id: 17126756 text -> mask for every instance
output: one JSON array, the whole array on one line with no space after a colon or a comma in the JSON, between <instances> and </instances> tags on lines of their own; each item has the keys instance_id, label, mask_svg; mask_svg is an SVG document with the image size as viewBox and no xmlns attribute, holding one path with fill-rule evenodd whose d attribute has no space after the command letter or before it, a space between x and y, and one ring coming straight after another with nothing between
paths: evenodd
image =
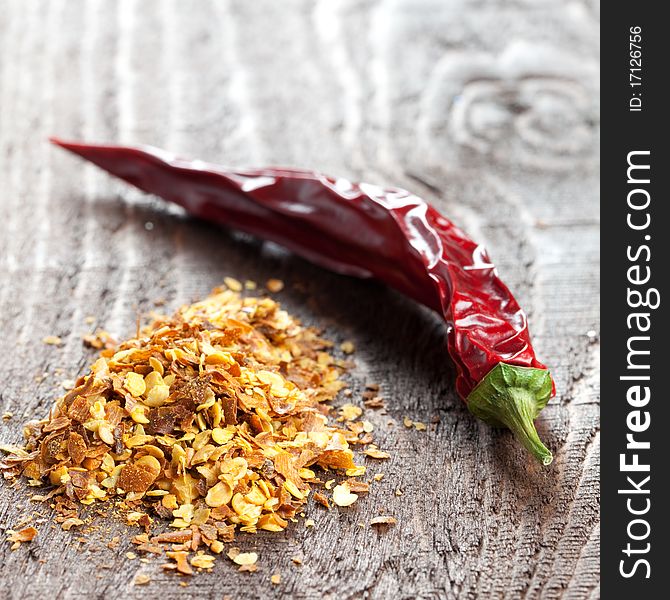
<instances>
[{"instance_id":1,"label":"id: 17126756 text","mask_svg":"<svg viewBox=\"0 0 670 600\"><path fill-rule=\"evenodd\" d=\"M629 99L629 110L632 112L640 112L642 108L642 28L639 26L634 26L629 28L629 84L631 88L631 95Z\"/></svg>"}]
</instances>

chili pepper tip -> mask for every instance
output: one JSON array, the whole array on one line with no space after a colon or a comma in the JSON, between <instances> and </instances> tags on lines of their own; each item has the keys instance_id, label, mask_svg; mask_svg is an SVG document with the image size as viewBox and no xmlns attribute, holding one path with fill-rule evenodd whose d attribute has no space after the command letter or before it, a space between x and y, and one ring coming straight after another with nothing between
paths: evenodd
<instances>
[{"instance_id":1,"label":"chili pepper tip","mask_svg":"<svg viewBox=\"0 0 670 600\"><path fill-rule=\"evenodd\" d=\"M534 421L540 412L546 405L552 392L552 380L548 370L499 363L484 377L467 398L468 407L474 415L491 425L508 427L527 450L545 466L553 462L553 456L540 439L535 428Z\"/></svg>"}]
</instances>

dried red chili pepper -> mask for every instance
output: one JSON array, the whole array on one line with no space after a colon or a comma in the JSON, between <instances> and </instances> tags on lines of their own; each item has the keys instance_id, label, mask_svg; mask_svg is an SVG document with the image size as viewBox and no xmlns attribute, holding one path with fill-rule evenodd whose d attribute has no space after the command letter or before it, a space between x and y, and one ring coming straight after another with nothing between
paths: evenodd
<instances>
[{"instance_id":1,"label":"dried red chili pepper","mask_svg":"<svg viewBox=\"0 0 670 600\"><path fill-rule=\"evenodd\" d=\"M484 249L426 202L408 191L331 178L319 173L291 168L229 169L199 161L187 161L155 148L84 144L51 139L56 144L84 158L141 189L175 203L195 215L278 243L315 263L336 272L359 277L375 277L440 313L449 325L448 350L458 369L456 388L474 414L492 425L509 427L525 447L545 465L553 458L538 436L533 422L555 391L548 369L536 359L530 340L526 316L500 278Z\"/></svg>"}]
</instances>

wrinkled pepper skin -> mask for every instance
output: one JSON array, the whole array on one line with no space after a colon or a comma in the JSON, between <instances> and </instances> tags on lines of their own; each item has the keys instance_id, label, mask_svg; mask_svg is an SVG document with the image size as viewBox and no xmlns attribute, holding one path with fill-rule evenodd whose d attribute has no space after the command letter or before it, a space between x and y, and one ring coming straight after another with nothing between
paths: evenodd
<instances>
[{"instance_id":1,"label":"wrinkled pepper skin","mask_svg":"<svg viewBox=\"0 0 670 600\"><path fill-rule=\"evenodd\" d=\"M178 204L194 215L278 243L316 264L339 273L362 278L374 277L438 312L448 324L448 351L457 368L456 389L474 414L494 425L507 425L544 464L551 462L551 454L539 440L532 422L556 390L545 366L537 360L531 343L526 315L499 276L486 251L423 199L403 189L353 182L305 170L286 168L229 169L199 161L188 161L148 146L95 145L51 139L56 144L80 156L142 190Z\"/></svg>"}]
</instances>

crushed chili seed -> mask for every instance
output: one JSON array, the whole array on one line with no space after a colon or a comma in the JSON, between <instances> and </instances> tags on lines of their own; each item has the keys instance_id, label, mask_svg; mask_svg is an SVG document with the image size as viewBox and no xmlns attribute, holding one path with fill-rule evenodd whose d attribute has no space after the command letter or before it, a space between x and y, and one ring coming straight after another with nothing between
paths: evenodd
<instances>
[{"instance_id":1,"label":"crushed chili seed","mask_svg":"<svg viewBox=\"0 0 670 600\"><path fill-rule=\"evenodd\" d=\"M225 277L224 280L225 285L231 290L235 292L240 292L243 287L240 281L234 278L230 277Z\"/></svg>"},{"instance_id":2,"label":"crushed chili seed","mask_svg":"<svg viewBox=\"0 0 670 600\"><path fill-rule=\"evenodd\" d=\"M75 527L77 527L84 524L84 521L75 517L71 517L66 519L62 522L61 526L63 530L68 531Z\"/></svg>"},{"instance_id":3,"label":"crushed chili seed","mask_svg":"<svg viewBox=\"0 0 670 600\"><path fill-rule=\"evenodd\" d=\"M85 346L99 350L108 349L112 349L116 346L116 342L109 332L98 329L92 334L87 334L81 337Z\"/></svg>"},{"instance_id":4,"label":"crushed chili seed","mask_svg":"<svg viewBox=\"0 0 670 600\"><path fill-rule=\"evenodd\" d=\"M366 408L379 409L384 408L385 406L382 398L378 396L374 396L364 400L364 405Z\"/></svg>"},{"instance_id":5,"label":"crushed chili seed","mask_svg":"<svg viewBox=\"0 0 670 600\"><path fill-rule=\"evenodd\" d=\"M175 568L180 573L184 575L192 575L193 571L188 561L188 552L184 551L167 551L166 556L174 561L175 561L176 565L164 565L164 568Z\"/></svg>"},{"instance_id":6,"label":"crushed chili seed","mask_svg":"<svg viewBox=\"0 0 670 600\"><path fill-rule=\"evenodd\" d=\"M342 418L346 421L351 421L361 416L362 412L361 408L352 404L345 404L340 408L339 412Z\"/></svg>"},{"instance_id":7,"label":"crushed chili seed","mask_svg":"<svg viewBox=\"0 0 670 600\"><path fill-rule=\"evenodd\" d=\"M88 339L89 344L101 349L100 357L56 403L48 418L25 425L26 447L3 447L10 454L0 466L6 477L26 476L30 485L50 484L55 487L46 494L33 496L37 500L55 499L56 519L65 530L84 525L76 507L113 500L123 509L128 525L142 527L146 533L132 537L140 553L163 553L173 561L162 567L190 576L195 568L208 570L237 532L282 531L304 507L315 484L321 483L314 469L321 468L351 477L363 475L366 467L355 465L352 445L364 446L372 442L370 422L358 421L363 409L347 403L340 411L341 427L331 421L328 403L345 386L340 377L346 365L327 353L332 344L320 338L314 329L304 327L270 298L242 297L238 290L251 287L230 279L205 300L179 309L172 317L157 317L134 338L117 344L103 331ZM333 489L333 502L347 507L359 497L352 491L367 492L367 483L345 481ZM255 571L257 554L236 552L228 555L242 570ZM171 530L151 536L151 526L168 520ZM279 291L284 283L272 279L265 286L271 291ZM314 500L329 508L328 498L317 492ZM325 483L329 490L335 481Z\"/></svg>"},{"instance_id":8,"label":"crushed chili seed","mask_svg":"<svg viewBox=\"0 0 670 600\"><path fill-rule=\"evenodd\" d=\"M351 492L360 493L369 493L369 484L365 482L359 481L355 479L351 479L345 483Z\"/></svg>"},{"instance_id":9,"label":"crushed chili seed","mask_svg":"<svg viewBox=\"0 0 670 600\"><path fill-rule=\"evenodd\" d=\"M398 522L394 517L388 516L381 516L372 518L370 522L371 526L384 525L394 525Z\"/></svg>"},{"instance_id":10,"label":"crushed chili seed","mask_svg":"<svg viewBox=\"0 0 670 600\"><path fill-rule=\"evenodd\" d=\"M333 490L333 502L337 505L342 507L346 507L351 505L358 499L358 495L351 492L350 488L347 482L337 485Z\"/></svg>"},{"instance_id":11,"label":"crushed chili seed","mask_svg":"<svg viewBox=\"0 0 670 600\"><path fill-rule=\"evenodd\" d=\"M38 530L31 526L30 527L26 527L18 531L10 530L6 531L8 541L12 543L11 550L15 550L19 548L22 543L30 542L38 535Z\"/></svg>"},{"instance_id":12,"label":"crushed chili seed","mask_svg":"<svg viewBox=\"0 0 670 600\"><path fill-rule=\"evenodd\" d=\"M135 576L134 581L134 585L145 585L149 584L151 581L150 575L139 573Z\"/></svg>"},{"instance_id":13,"label":"crushed chili seed","mask_svg":"<svg viewBox=\"0 0 670 600\"><path fill-rule=\"evenodd\" d=\"M348 355L354 353L355 351L355 344L351 341L347 340L340 344L340 349L343 353Z\"/></svg>"},{"instance_id":14,"label":"crushed chili seed","mask_svg":"<svg viewBox=\"0 0 670 600\"><path fill-rule=\"evenodd\" d=\"M275 585L277 585L281 583L281 575L280 573L276 573L271 576L271 583Z\"/></svg>"},{"instance_id":15,"label":"crushed chili seed","mask_svg":"<svg viewBox=\"0 0 670 600\"><path fill-rule=\"evenodd\" d=\"M328 500L326 496L317 491L318 492L314 492L313 496L314 500L323 506L328 509L330 508L330 505Z\"/></svg>"},{"instance_id":16,"label":"crushed chili seed","mask_svg":"<svg viewBox=\"0 0 670 600\"><path fill-rule=\"evenodd\" d=\"M277 279L269 279L266 283L266 289L272 293L277 293L283 290L284 286L284 281Z\"/></svg>"},{"instance_id":17,"label":"crushed chili seed","mask_svg":"<svg viewBox=\"0 0 670 600\"><path fill-rule=\"evenodd\" d=\"M239 572L247 572L251 573L255 572L259 569L258 568L256 564L252 564L248 565L244 564L246 565L241 565L238 569Z\"/></svg>"},{"instance_id":18,"label":"crushed chili seed","mask_svg":"<svg viewBox=\"0 0 670 600\"><path fill-rule=\"evenodd\" d=\"M204 569L211 569L214 565L215 557L210 555L202 554L198 554L191 559L190 562L193 567Z\"/></svg>"},{"instance_id":19,"label":"crushed chili seed","mask_svg":"<svg viewBox=\"0 0 670 600\"><path fill-rule=\"evenodd\" d=\"M370 444L368 448L363 452L366 456L377 459L386 459L390 458L390 454L379 449L373 444Z\"/></svg>"},{"instance_id":20,"label":"crushed chili seed","mask_svg":"<svg viewBox=\"0 0 670 600\"><path fill-rule=\"evenodd\" d=\"M60 346L62 343L61 337L51 335L43 338L43 343L47 345L51 345Z\"/></svg>"},{"instance_id":21,"label":"crushed chili seed","mask_svg":"<svg viewBox=\"0 0 670 600\"><path fill-rule=\"evenodd\" d=\"M228 555L235 564L242 566L246 566L255 565L258 559L258 555L254 552L244 553L237 552L232 557L230 552Z\"/></svg>"},{"instance_id":22,"label":"crushed chili seed","mask_svg":"<svg viewBox=\"0 0 670 600\"><path fill-rule=\"evenodd\" d=\"M107 543L107 547L110 549L115 549L119 546L120 542L121 541L119 536L115 536Z\"/></svg>"}]
</instances>

